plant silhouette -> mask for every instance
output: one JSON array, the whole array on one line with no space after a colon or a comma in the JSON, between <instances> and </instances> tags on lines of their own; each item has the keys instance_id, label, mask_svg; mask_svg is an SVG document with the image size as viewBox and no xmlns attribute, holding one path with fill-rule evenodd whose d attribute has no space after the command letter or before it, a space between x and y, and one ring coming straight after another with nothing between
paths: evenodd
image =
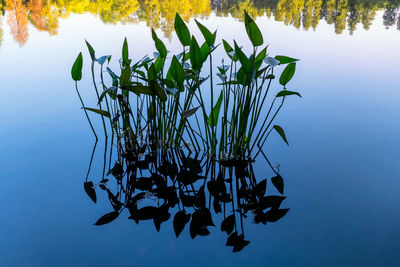
<instances>
[{"instance_id":1,"label":"plant silhouette","mask_svg":"<svg viewBox=\"0 0 400 267\"><path fill-rule=\"evenodd\" d=\"M245 237L244 219L251 217L254 223L261 224L276 222L286 215L288 208L281 208L281 204L285 200L283 179L275 169L271 168L274 177L257 181L253 168L254 160L217 160L204 154L192 153L179 149L166 149L153 151L145 145L135 150L129 150L119 154L114 164L108 166L108 173L99 181L88 181L89 172L84 184L84 190L92 201L96 203L96 194L107 194L111 209L97 220L94 224L98 226L109 223L120 217L131 220L140 226L140 222L147 220L153 220L156 231L160 231L163 223L171 219L174 232L177 238L184 234L189 234L192 239L208 235L219 230L225 232L227 236L226 246L231 247L234 253L240 251L250 243ZM276 194L267 194L267 183L276 189L271 188ZM222 221L216 225L215 219L218 215ZM92 158L88 167L90 172Z\"/></svg>"}]
</instances>

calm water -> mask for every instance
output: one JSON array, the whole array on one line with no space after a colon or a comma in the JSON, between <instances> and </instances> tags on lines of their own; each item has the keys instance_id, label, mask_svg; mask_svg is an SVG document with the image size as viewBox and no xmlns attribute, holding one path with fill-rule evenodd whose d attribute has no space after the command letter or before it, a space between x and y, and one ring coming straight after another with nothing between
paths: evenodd
<instances>
[{"instance_id":1,"label":"calm water","mask_svg":"<svg viewBox=\"0 0 400 267\"><path fill-rule=\"evenodd\" d=\"M399 116L400 86L398 82L400 55L399 2L381 1L211 1L104 1L29 1L7 0L0 3L0 76L1 83L0 111L0 212L0 266L130 266L145 265L244 266L399 266L400 234L400 201ZM211 235L191 240L187 226L178 240L174 234L171 220L162 225L159 234L150 220L137 225L124 214L108 225L97 227L92 224L111 209L105 194L98 194L98 203L94 204L86 195L82 186L86 173L94 141L76 96L70 76L70 68L79 50L84 52L84 79L81 83L82 92L87 99L92 98L85 38L93 44L99 54L111 54L119 59L123 39L126 35L135 60L155 51L148 26L155 28L172 52L181 48L171 24L177 10L188 20L190 30L199 35L194 23L193 15L212 30L218 28L219 36L249 46L243 24L238 20L243 8L250 10L268 43L271 55L282 54L300 58L291 89L301 92L303 99L290 98L277 121L285 128L290 144L287 148L277 136L272 136L265 150L273 164L280 163L287 198L281 206L291 210L280 221L265 225L253 224L250 219L245 221L246 238L252 242L242 251L234 254L225 244L226 236L218 227L210 228ZM103 144L98 144L91 172L92 180L101 177ZM273 174L263 161L255 163L255 174L259 179L270 178ZM216 57L224 57L223 49L218 49ZM270 185L266 191L274 193Z\"/></svg>"}]
</instances>

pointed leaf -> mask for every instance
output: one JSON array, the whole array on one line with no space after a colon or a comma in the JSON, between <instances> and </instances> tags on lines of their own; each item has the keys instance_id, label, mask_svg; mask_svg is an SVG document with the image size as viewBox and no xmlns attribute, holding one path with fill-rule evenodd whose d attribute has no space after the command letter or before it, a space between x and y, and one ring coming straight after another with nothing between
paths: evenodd
<instances>
[{"instance_id":1,"label":"pointed leaf","mask_svg":"<svg viewBox=\"0 0 400 267\"><path fill-rule=\"evenodd\" d=\"M242 65L243 69L244 70L246 74L250 74L252 71L252 64L250 60L243 52L239 47L235 40L234 45L235 49L235 53L237 56L239 60Z\"/></svg>"},{"instance_id":2,"label":"pointed leaf","mask_svg":"<svg viewBox=\"0 0 400 267\"><path fill-rule=\"evenodd\" d=\"M130 63L129 60L129 53L128 49L127 38L125 37L122 50L122 57L123 61L125 64L129 64Z\"/></svg>"},{"instance_id":3,"label":"pointed leaf","mask_svg":"<svg viewBox=\"0 0 400 267\"><path fill-rule=\"evenodd\" d=\"M189 46L191 43L190 33L188 28L178 13L176 13L175 19L174 23L175 31L180 41L183 46Z\"/></svg>"},{"instance_id":4,"label":"pointed leaf","mask_svg":"<svg viewBox=\"0 0 400 267\"><path fill-rule=\"evenodd\" d=\"M295 62L299 60L300 59L297 59L285 56L280 55L276 55L278 56L275 56L275 59L279 61L281 65L282 64L286 64Z\"/></svg>"},{"instance_id":5,"label":"pointed leaf","mask_svg":"<svg viewBox=\"0 0 400 267\"><path fill-rule=\"evenodd\" d=\"M196 107L192 109L184 111L181 114L182 118L187 118L193 115L200 107L199 105L198 107Z\"/></svg>"},{"instance_id":6,"label":"pointed leaf","mask_svg":"<svg viewBox=\"0 0 400 267\"><path fill-rule=\"evenodd\" d=\"M262 197L265 195L267 183L267 179L265 179L256 184L256 186L254 188L254 193L259 196Z\"/></svg>"},{"instance_id":7,"label":"pointed leaf","mask_svg":"<svg viewBox=\"0 0 400 267\"><path fill-rule=\"evenodd\" d=\"M152 38L155 43L156 48L159 53L161 58L165 58L167 55L167 50L164 44L157 36L154 30L152 29L151 28L152 34Z\"/></svg>"},{"instance_id":8,"label":"pointed leaf","mask_svg":"<svg viewBox=\"0 0 400 267\"><path fill-rule=\"evenodd\" d=\"M108 213L104 215L99 219L98 220L94 225L103 225L111 222L116 219L119 215L119 213L118 211L115 211Z\"/></svg>"},{"instance_id":9,"label":"pointed leaf","mask_svg":"<svg viewBox=\"0 0 400 267\"><path fill-rule=\"evenodd\" d=\"M174 218L173 223L174 231L176 235L177 238L183 230L185 226L190 220L190 214L185 214L187 213L183 210L178 212L177 212Z\"/></svg>"},{"instance_id":10,"label":"pointed leaf","mask_svg":"<svg viewBox=\"0 0 400 267\"><path fill-rule=\"evenodd\" d=\"M285 142L288 146L289 145L284 131L280 126L276 125L273 126L273 127L278 133Z\"/></svg>"},{"instance_id":11,"label":"pointed leaf","mask_svg":"<svg viewBox=\"0 0 400 267\"><path fill-rule=\"evenodd\" d=\"M190 44L190 49L189 54L190 58L190 62L193 68L193 69L198 71L201 69L203 62L203 58L201 50L194 36L193 35Z\"/></svg>"},{"instance_id":12,"label":"pointed leaf","mask_svg":"<svg viewBox=\"0 0 400 267\"><path fill-rule=\"evenodd\" d=\"M263 38L260 30L257 25L252 18L248 15L246 11L244 11L245 19L245 26L247 34L251 41L254 47L259 46L263 44Z\"/></svg>"},{"instance_id":13,"label":"pointed leaf","mask_svg":"<svg viewBox=\"0 0 400 267\"><path fill-rule=\"evenodd\" d=\"M111 118L109 117L111 117L109 112L103 110L91 108L84 107L86 108L83 109L88 110L101 115L107 117Z\"/></svg>"},{"instance_id":14,"label":"pointed leaf","mask_svg":"<svg viewBox=\"0 0 400 267\"><path fill-rule=\"evenodd\" d=\"M220 110L223 98L222 90L220 94L220 95L217 101L217 102L212 110L212 111L208 119L208 123L211 127L215 127L217 124Z\"/></svg>"},{"instance_id":15,"label":"pointed leaf","mask_svg":"<svg viewBox=\"0 0 400 267\"><path fill-rule=\"evenodd\" d=\"M280 84L284 86L291 80L295 72L296 64L297 63L292 63L288 64L282 73L279 80Z\"/></svg>"},{"instance_id":16,"label":"pointed leaf","mask_svg":"<svg viewBox=\"0 0 400 267\"><path fill-rule=\"evenodd\" d=\"M195 21L197 25L205 39L205 40L209 47L213 46L215 42L216 34L216 32L215 31L213 35L204 25L203 25L195 19Z\"/></svg>"},{"instance_id":17,"label":"pointed leaf","mask_svg":"<svg viewBox=\"0 0 400 267\"><path fill-rule=\"evenodd\" d=\"M296 95L300 97L302 96L297 92L287 90L283 90L279 92L276 96L277 97L281 97L291 95Z\"/></svg>"},{"instance_id":18,"label":"pointed leaf","mask_svg":"<svg viewBox=\"0 0 400 267\"><path fill-rule=\"evenodd\" d=\"M93 48L87 40L85 40L87 47L89 51L89 53L91 57L92 61L95 61L96 60L95 56L95 52Z\"/></svg>"},{"instance_id":19,"label":"pointed leaf","mask_svg":"<svg viewBox=\"0 0 400 267\"><path fill-rule=\"evenodd\" d=\"M95 204L97 199L96 197L96 193L94 188L93 187L93 182L89 181L90 182L84 182L84 189L87 194L92 200Z\"/></svg>"},{"instance_id":20,"label":"pointed leaf","mask_svg":"<svg viewBox=\"0 0 400 267\"><path fill-rule=\"evenodd\" d=\"M71 72L72 79L75 81L80 81L82 77L82 68L83 64L82 53L80 52L75 61L72 67Z\"/></svg>"},{"instance_id":21,"label":"pointed leaf","mask_svg":"<svg viewBox=\"0 0 400 267\"><path fill-rule=\"evenodd\" d=\"M274 177L270 179L272 183L281 194L283 194L284 190L284 182L282 177L278 174Z\"/></svg>"},{"instance_id":22,"label":"pointed leaf","mask_svg":"<svg viewBox=\"0 0 400 267\"><path fill-rule=\"evenodd\" d=\"M232 231L233 231L235 224L235 218L234 214L232 214L224 219L221 224L221 231L225 231L229 236Z\"/></svg>"}]
</instances>

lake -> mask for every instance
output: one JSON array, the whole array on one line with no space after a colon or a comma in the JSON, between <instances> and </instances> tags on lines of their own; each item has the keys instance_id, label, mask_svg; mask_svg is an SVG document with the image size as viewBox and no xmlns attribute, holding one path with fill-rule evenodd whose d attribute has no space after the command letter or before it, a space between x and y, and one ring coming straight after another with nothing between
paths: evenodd
<instances>
[{"instance_id":1,"label":"lake","mask_svg":"<svg viewBox=\"0 0 400 267\"><path fill-rule=\"evenodd\" d=\"M220 266L399 266L400 234L400 193L399 125L400 109L400 87L398 82L400 55L400 1L303 0L249 1L126 0L90 1L1 0L0 5L0 76L1 80L0 177L0 266ZM127 36L131 57L137 60L156 51L149 28L154 28L159 37L173 53L180 51L181 46L174 30L174 17L178 11L196 36L202 36L195 23L195 18L212 30L218 29L217 44L223 38L230 42L234 39L248 52L251 44L247 36L242 17L244 8L254 18L262 33L270 55L285 55L300 59L289 89L300 92L303 98L289 97L276 121L284 128L290 145L286 145L277 134L273 134L263 148L273 166L278 166L285 183L284 199L280 208L291 209L277 222L254 224L251 212L243 223L246 240L251 242L239 252L233 253L231 247L225 246L227 235L219 230L223 215L212 214L216 227L209 226L210 235L191 238L188 224L179 237L175 236L172 219L177 210L171 210L171 218L162 224L158 233L151 219L135 224L125 209L112 223L100 226L92 225L102 216L112 210L106 193L98 189L96 205L86 194L83 186L95 141L80 105L71 76L71 67L78 53L82 51L84 60L83 79L79 84L82 96L92 104L96 103L90 78L89 54L84 39L90 41L98 55L114 55L109 67L117 68L123 41ZM261 157L254 164L254 175L258 182L268 177L267 194L278 194L269 179L275 175ZM102 180L104 141L101 137L95 150L89 180ZM227 56L220 46L215 52L216 61ZM96 124L99 132L102 124Z\"/></svg>"}]
</instances>

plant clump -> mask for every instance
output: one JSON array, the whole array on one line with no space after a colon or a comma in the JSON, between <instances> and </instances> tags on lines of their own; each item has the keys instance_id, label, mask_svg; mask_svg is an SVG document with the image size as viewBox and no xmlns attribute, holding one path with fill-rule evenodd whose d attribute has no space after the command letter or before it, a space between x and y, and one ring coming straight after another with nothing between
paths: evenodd
<instances>
[{"instance_id":1,"label":"plant clump","mask_svg":"<svg viewBox=\"0 0 400 267\"><path fill-rule=\"evenodd\" d=\"M76 90L91 128L97 140L97 134L89 117L88 111L101 116L105 136L111 135L117 139L118 149L121 154L139 150L145 143L156 150L162 147L178 148L183 147L191 151L202 151L215 158L226 159L251 157L256 149L260 150L273 130L288 144L284 130L273 122L284 103L286 97L294 95L301 96L298 92L288 90L287 85L295 73L297 59L285 56L269 57L261 31L253 19L244 11L245 28L252 45L252 53L248 56L234 40L232 44L222 38L222 46L226 53L228 59L215 68L212 56L221 43L216 44L217 31L212 32L198 21L195 21L205 40L202 44L193 36L180 16L176 14L174 25L177 36L182 46L182 53L170 56L165 45L153 29L151 33L157 51L152 58L146 56L135 62L131 60L126 37L123 44L119 72L113 71L106 65L111 61L111 56L96 57L94 48L86 41L91 58L91 70L93 85L97 98L97 107L86 107L79 93L77 82L81 80L83 62L81 52L72 67L71 74L76 86ZM278 79L282 90L272 93L271 85L275 79L275 69L285 65ZM96 79L94 65L100 65L100 77ZM102 77L106 71L109 77ZM204 97L208 92L209 98Z\"/></svg>"}]
</instances>

